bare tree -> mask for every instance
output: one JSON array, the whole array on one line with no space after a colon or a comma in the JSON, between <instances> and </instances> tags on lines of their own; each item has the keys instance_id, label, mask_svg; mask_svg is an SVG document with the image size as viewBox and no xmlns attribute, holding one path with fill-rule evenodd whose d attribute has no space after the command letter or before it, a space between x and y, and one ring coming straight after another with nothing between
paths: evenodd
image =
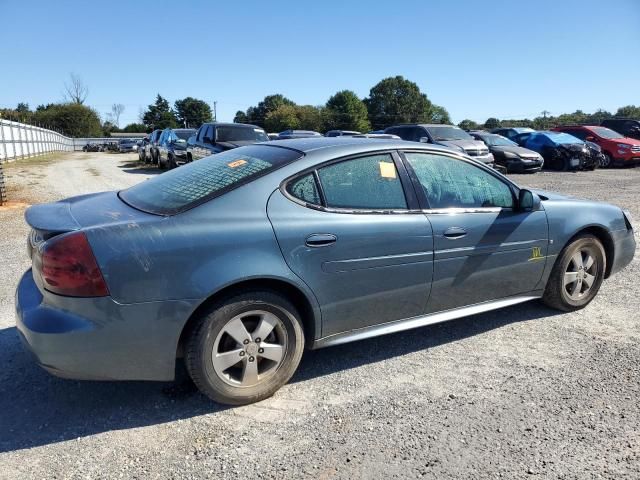
<instances>
[{"instance_id":1,"label":"bare tree","mask_svg":"<svg viewBox=\"0 0 640 480\"><path fill-rule=\"evenodd\" d=\"M85 85L80 76L72 72L70 75L70 82L65 84L65 99L71 102L79 104L83 104L87 97L88 93L88 87Z\"/></svg>"},{"instance_id":2,"label":"bare tree","mask_svg":"<svg viewBox=\"0 0 640 480\"><path fill-rule=\"evenodd\" d=\"M113 104L111 108L111 117L116 125L119 129L119 119L121 115L124 111L126 107L122 104Z\"/></svg>"}]
</instances>

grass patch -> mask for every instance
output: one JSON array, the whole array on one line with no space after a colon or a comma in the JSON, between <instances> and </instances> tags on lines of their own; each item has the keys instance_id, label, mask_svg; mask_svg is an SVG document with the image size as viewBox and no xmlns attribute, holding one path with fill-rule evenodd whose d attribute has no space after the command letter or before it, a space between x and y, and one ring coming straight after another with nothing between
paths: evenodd
<instances>
[{"instance_id":1,"label":"grass patch","mask_svg":"<svg viewBox=\"0 0 640 480\"><path fill-rule=\"evenodd\" d=\"M71 158L73 154L70 152L55 152L28 158L20 158L14 161L3 163L2 168L6 171L16 168L20 168L26 166L45 166L63 160Z\"/></svg>"}]
</instances>

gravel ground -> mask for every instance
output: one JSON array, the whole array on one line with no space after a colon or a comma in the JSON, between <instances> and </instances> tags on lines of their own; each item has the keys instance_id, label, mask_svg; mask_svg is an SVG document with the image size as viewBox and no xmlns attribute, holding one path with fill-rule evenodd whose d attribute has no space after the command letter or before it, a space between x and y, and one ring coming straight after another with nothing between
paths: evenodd
<instances>
[{"instance_id":1,"label":"gravel ground","mask_svg":"<svg viewBox=\"0 0 640 480\"><path fill-rule=\"evenodd\" d=\"M77 382L53 378L35 366L19 344L14 325L13 291L21 273L28 267L25 248L24 204L52 200L87 192L119 188L139 182L157 172L136 167L134 155L78 154L14 164L5 169L13 206L0 208L0 252L0 365L0 478L385 478L612 478L640 478L640 299L636 280L640 275L640 256L623 272L606 281L598 297L585 310L562 315L535 302L451 322L305 354L295 378L272 398L247 407L227 408L212 403L199 394L182 373L175 383L115 382ZM640 168L577 173L546 173L513 177L521 184L614 203L629 208L640 221Z\"/></svg>"}]
</instances>

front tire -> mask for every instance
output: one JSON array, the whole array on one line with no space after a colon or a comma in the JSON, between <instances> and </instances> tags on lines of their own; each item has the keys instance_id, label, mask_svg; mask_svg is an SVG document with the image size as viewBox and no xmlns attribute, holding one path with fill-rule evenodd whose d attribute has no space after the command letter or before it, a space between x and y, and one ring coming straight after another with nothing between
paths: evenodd
<instances>
[{"instance_id":1,"label":"front tire","mask_svg":"<svg viewBox=\"0 0 640 480\"><path fill-rule=\"evenodd\" d=\"M577 237L564 248L554 266L547 284L543 297L543 302L548 306L562 311L569 312L581 309L588 305L596 295L603 281L606 267L606 255L602 244L594 235L585 234Z\"/></svg>"},{"instance_id":2,"label":"front tire","mask_svg":"<svg viewBox=\"0 0 640 480\"><path fill-rule=\"evenodd\" d=\"M188 338L186 349L186 364L189 374L200 391L216 402L233 405L249 404L270 397L291 378L298 366L304 349L304 336L299 314L296 309L286 298L270 291L258 291L237 295L217 303L198 319Z\"/></svg>"},{"instance_id":3,"label":"front tire","mask_svg":"<svg viewBox=\"0 0 640 480\"><path fill-rule=\"evenodd\" d=\"M601 159L601 162L600 167L603 168L609 168L613 165L613 160L610 154L606 152L603 152L604 158Z\"/></svg>"}]
</instances>

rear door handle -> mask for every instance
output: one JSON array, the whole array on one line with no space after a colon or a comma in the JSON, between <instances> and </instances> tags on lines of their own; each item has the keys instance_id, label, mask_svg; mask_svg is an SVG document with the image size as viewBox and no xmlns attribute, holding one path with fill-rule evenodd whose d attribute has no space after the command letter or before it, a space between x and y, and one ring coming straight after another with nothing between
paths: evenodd
<instances>
[{"instance_id":1,"label":"rear door handle","mask_svg":"<svg viewBox=\"0 0 640 480\"><path fill-rule=\"evenodd\" d=\"M444 231L444 236L450 239L454 239L461 238L467 235L467 231L465 229L458 227L450 227Z\"/></svg>"},{"instance_id":2,"label":"rear door handle","mask_svg":"<svg viewBox=\"0 0 640 480\"><path fill-rule=\"evenodd\" d=\"M333 244L337 241L337 237L332 234L310 234L306 239L306 245L310 247L321 247L328 246Z\"/></svg>"}]
</instances>

